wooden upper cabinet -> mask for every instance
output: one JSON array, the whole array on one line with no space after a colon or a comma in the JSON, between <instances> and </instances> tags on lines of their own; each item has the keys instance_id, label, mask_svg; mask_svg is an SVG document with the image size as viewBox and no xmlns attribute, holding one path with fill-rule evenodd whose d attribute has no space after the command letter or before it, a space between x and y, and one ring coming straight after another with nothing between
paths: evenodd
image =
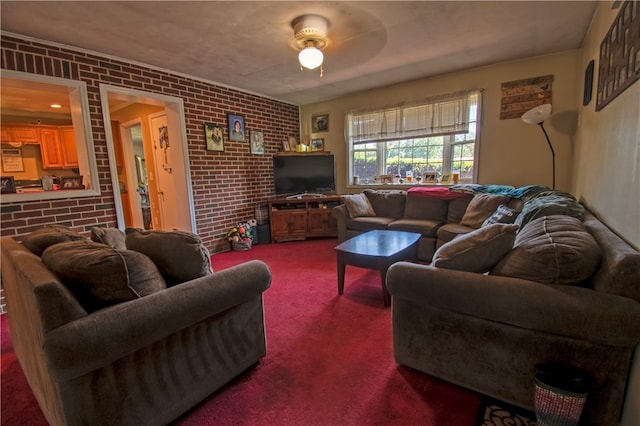
<instances>
[{"instance_id":1,"label":"wooden upper cabinet","mask_svg":"<svg viewBox=\"0 0 640 426\"><path fill-rule=\"evenodd\" d=\"M44 127L39 129L40 131L40 145L43 164L43 169L52 168L64 168L64 162L61 148L59 128L46 128Z\"/></svg>"},{"instance_id":2,"label":"wooden upper cabinet","mask_svg":"<svg viewBox=\"0 0 640 426\"><path fill-rule=\"evenodd\" d=\"M38 128L30 126L2 126L1 139L2 143L23 143L38 144L39 142Z\"/></svg>"},{"instance_id":3,"label":"wooden upper cabinet","mask_svg":"<svg viewBox=\"0 0 640 426\"><path fill-rule=\"evenodd\" d=\"M63 167L78 167L78 159L77 148L73 126L63 126L59 128L60 136L60 140L63 163Z\"/></svg>"},{"instance_id":4,"label":"wooden upper cabinet","mask_svg":"<svg viewBox=\"0 0 640 426\"><path fill-rule=\"evenodd\" d=\"M39 143L38 129L34 127L11 127L10 130L12 142L29 143Z\"/></svg>"},{"instance_id":5,"label":"wooden upper cabinet","mask_svg":"<svg viewBox=\"0 0 640 426\"><path fill-rule=\"evenodd\" d=\"M3 143L10 143L11 141L11 137L9 129L5 127L1 127L3 128L0 128L0 142Z\"/></svg>"}]
</instances>

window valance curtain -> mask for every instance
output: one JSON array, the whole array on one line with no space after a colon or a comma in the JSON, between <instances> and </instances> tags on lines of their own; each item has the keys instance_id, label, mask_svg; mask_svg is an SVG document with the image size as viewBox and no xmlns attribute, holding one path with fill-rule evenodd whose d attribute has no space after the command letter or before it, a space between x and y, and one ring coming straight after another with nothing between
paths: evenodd
<instances>
[{"instance_id":1,"label":"window valance curtain","mask_svg":"<svg viewBox=\"0 0 640 426\"><path fill-rule=\"evenodd\" d=\"M380 142L411 137L423 137L464 133L468 133L470 97L479 95L480 90L475 89L467 91L443 95L423 100L415 103L397 105L376 110L358 111L347 114L345 127L348 132L347 139L354 143L359 143L373 141Z\"/></svg>"}]
</instances>

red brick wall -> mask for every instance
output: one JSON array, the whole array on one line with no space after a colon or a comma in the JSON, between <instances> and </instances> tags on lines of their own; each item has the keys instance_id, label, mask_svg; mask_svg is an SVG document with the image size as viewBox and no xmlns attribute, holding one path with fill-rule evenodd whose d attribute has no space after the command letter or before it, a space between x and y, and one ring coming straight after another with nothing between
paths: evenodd
<instances>
[{"instance_id":1,"label":"red brick wall","mask_svg":"<svg viewBox=\"0 0 640 426\"><path fill-rule=\"evenodd\" d=\"M0 230L2 236L20 237L45 224L58 223L70 226L76 230L86 234L95 225L116 226L116 218L99 89L99 84L103 83L183 98L184 102L188 147L197 231L211 252L227 250L229 245L223 237L233 224L253 218L255 205L273 195L272 155L280 149L282 140L290 133L299 137L299 112L297 106L165 72L75 50L2 35L1 40L1 69L12 70L84 81L87 85L93 135L102 196L77 199L15 203L3 203L1 207ZM226 112L244 115L246 128L264 131L265 155L251 155L248 143L225 141L225 152L206 151L203 130L203 122L227 123Z\"/></svg>"}]
</instances>

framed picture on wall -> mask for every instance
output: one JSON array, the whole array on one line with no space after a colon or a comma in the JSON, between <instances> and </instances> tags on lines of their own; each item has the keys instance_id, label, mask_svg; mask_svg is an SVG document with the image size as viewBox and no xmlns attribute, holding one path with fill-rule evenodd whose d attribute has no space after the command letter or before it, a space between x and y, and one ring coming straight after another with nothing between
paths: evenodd
<instances>
[{"instance_id":1,"label":"framed picture on wall","mask_svg":"<svg viewBox=\"0 0 640 426\"><path fill-rule=\"evenodd\" d=\"M321 132L325 132L329 130L329 114L318 114L316 115L312 115L312 132L315 133Z\"/></svg>"},{"instance_id":2,"label":"framed picture on wall","mask_svg":"<svg viewBox=\"0 0 640 426\"><path fill-rule=\"evenodd\" d=\"M210 123L204 122L204 128L206 144L206 149L210 151L224 151L223 129L215 123Z\"/></svg>"},{"instance_id":3,"label":"framed picture on wall","mask_svg":"<svg viewBox=\"0 0 640 426\"><path fill-rule=\"evenodd\" d=\"M264 137L263 132L256 130L251 130L250 135L251 142L250 146L250 150L251 154L255 154L262 155L265 153L264 141Z\"/></svg>"},{"instance_id":4,"label":"framed picture on wall","mask_svg":"<svg viewBox=\"0 0 640 426\"><path fill-rule=\"evenodd\" d=\"M324 149L324 138L316 138L311 140L311 151L323 151Z\"/></svg>"},{"instance_id":5,"label":"framed picture on wall","mask_svg":"<svg viewBox=\"0 0 640 426\"><path fill-rule=\"evenodd\" d=\"M229 113L227 115L228 120L229 140L232 141L238 141L245 142L245 124L244 117L241 115Z\"/></svg>"}]
</instances>

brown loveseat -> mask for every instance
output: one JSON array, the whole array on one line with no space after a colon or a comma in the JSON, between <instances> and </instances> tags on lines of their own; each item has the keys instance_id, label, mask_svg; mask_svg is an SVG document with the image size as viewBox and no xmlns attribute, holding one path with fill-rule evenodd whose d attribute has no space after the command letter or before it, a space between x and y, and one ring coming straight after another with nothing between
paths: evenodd
<instances>
[{"instance_id":1,"label":"brown loveseat","mask_svg":"<svg viewBox=\"0 0 640 426\"><path fill-rule=\"evenodd\" d=\"M387 285L392 297L393 347L397 362L442 379L530 410L534 410L535 366L541 363L562 363L585 370L592 381L580 425L614 426L618 424L634 352L640 343L640 254L588 212L584 212L584 222L570 216L557 215L543 216L524 224L518 231L513 248L504 247L504 254L481 267L476 263L478 259L488 260L491 253L476 253L468 234L443 245L435 255L435 265L442 261L441 251L450 253L443 267L402 262L392 265L387 276ZM508 235L513 225L495 224ZM474 262L475 272L469 272L467 265Z\"/></svg>"},{"instance_id":2,"label":"brown loveseat","mask_svg":"<svg viewBox=\"0 0 640 426\"><path fill-rule=\"evenodd\" d=\"M169 423L258 361L266 352L263 310L263 292L270 286L271 275L267 266L259 261L252 261L215 273L211 272L208 254L194 235L176 232L128 230L127 236L115 239L110 246L89 240L63 227L49 227L27 235L22 244L9 237L2 237L1 271L12 339L17 357L45 417L51 425L156 425Z\"/></svg>"}]
</instances>

